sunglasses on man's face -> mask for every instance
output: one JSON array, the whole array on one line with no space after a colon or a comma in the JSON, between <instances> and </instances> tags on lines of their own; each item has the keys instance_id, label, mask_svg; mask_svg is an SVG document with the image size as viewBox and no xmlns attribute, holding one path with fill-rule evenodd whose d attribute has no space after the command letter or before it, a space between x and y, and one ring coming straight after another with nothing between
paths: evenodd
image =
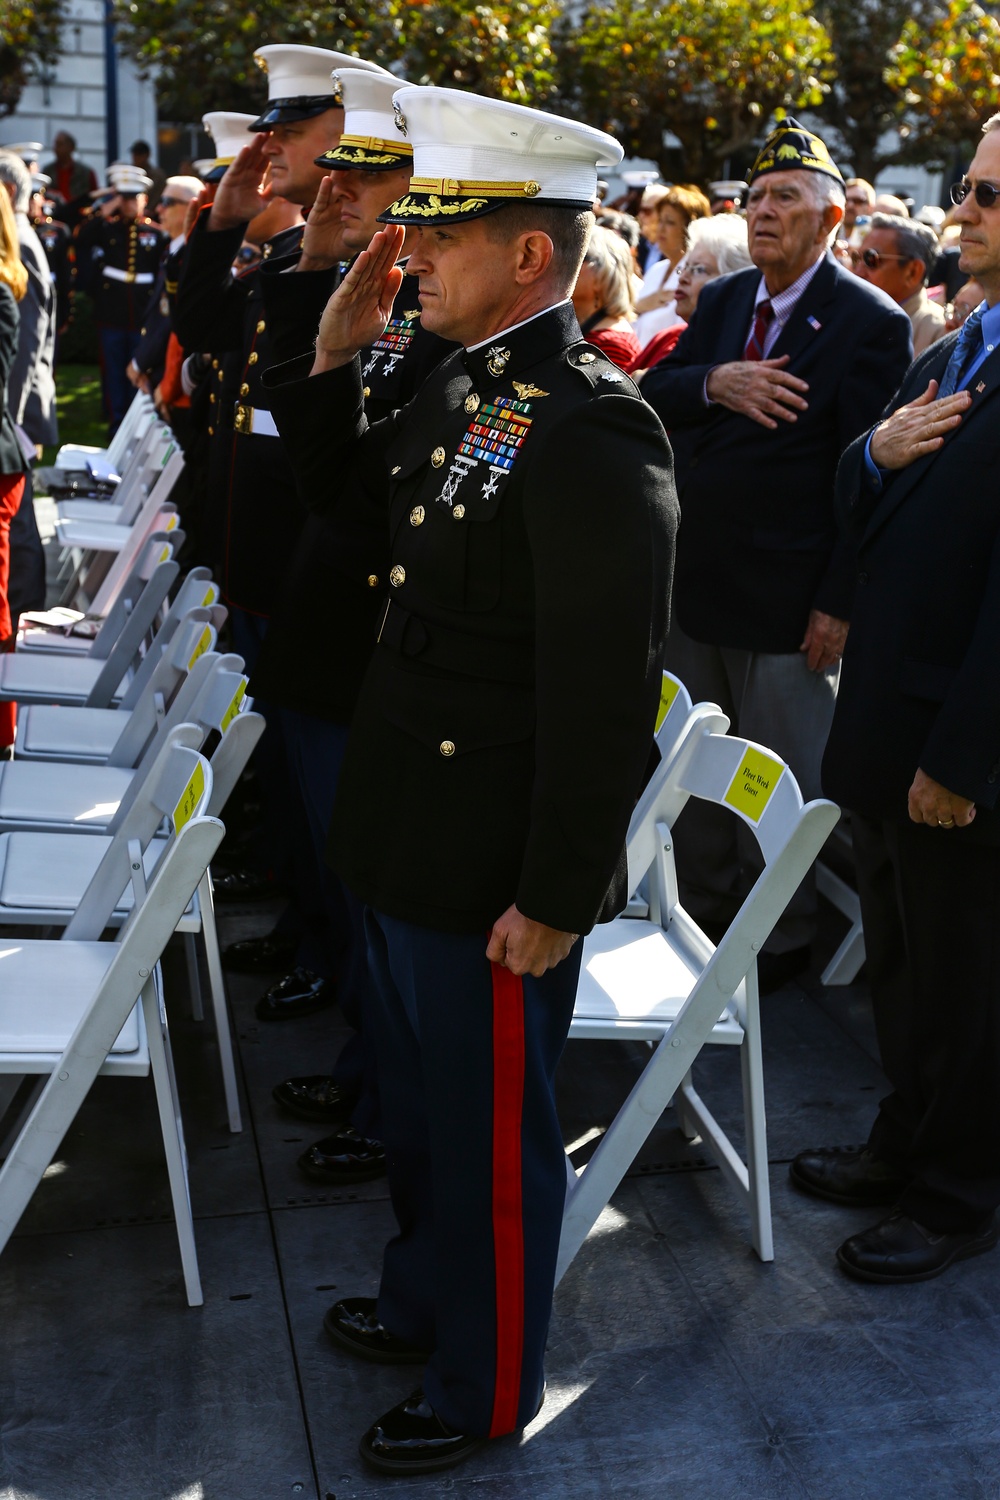
<instances>
[{"instance_id":1,"label":"sunglasses on man's face","mask_svg":"<svg viewBox=\"0 0 1000 1500\"><path fill-rule=\"evenodd\" d=\"M186 204L187 200L181 200L174 197L164 196L159 201L161 207L168 207L182 204Z\"/></svg>"},{"instance_id":2,"label":"sunglasses on man's face","mask_svg":"<svg viewBox=\"0 0 1000 1500\"><path fill-rule=\"evenodd\" d=\"M965 201L970 194L974 196L976 204L983 209L989 209L995 205L1000 194L1000 188L985 182L970 183L966 178L950 186L950 196L953 203L958 206Z\"/></svg>"},{"instance_id":3,"label":"sunglasses on man's face","mask_svg":"<svg viewBox=\"0 0 1000 1500\"><path fill-rule=\"evenodd\" d=\"M872 270L878 270L884 261L892 260L901 261L910 261L913 257L895 254L896 255L879 252L872 248L850 250L851 264L856 265L860 262Z\"/></svg>"}]
</instances>

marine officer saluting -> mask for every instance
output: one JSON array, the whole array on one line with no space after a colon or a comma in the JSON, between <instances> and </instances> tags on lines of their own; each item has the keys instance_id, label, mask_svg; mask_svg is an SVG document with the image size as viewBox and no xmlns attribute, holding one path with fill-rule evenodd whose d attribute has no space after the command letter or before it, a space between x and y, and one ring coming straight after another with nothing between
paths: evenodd
<instances>
[{"instance_id":1,"label":"marine officer saluting","mask_svg":"<svg viewBox=\"0 0 1000 1500\"><path fill-rule=\"evenodd\" d=\"M404 229L387 227L356 260L322 316L312 373L270 371L272 409L289 449L326 453L331 505L383 505L391 539L390 597L352 724L330 832L333 866L365 904L384 1137L398 1234L386 1249L379 1298L342 1300L326 1316L330 1336L362 1357L427 1365L422 1390L378 1420L361 1440L364 1459L387 1474L419 1473L458 1464L488 1439L521 1429L538 1411L565 1186L564 1156L553 1096L553 1074L569 1027L580 961L577 936L624 904L624 836L646 763L656 710L677 516L670 450L662 426L627 377L582 340L569 298L590 232L598 164L620 161L622 148L604 133L530 109L445 89L402 89L395 97L415 154L410 190L380 217L389 225L417 228L407 271L418 278L422 326L465 347L442 362L407 405L369 428L358 352L382 336L402 273L396 266ZM587 735L578 734L581 700L589 707Z\"/></svg>"}]
</instances>

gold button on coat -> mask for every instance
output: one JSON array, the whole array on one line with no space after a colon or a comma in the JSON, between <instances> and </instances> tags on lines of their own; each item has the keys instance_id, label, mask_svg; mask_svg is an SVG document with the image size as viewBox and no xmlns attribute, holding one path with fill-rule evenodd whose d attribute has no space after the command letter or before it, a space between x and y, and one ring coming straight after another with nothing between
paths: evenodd
<instances>
[{"instance_id":1,"label":"gold button on coat","mask_svg":"<svg viewBox=\"0 0 1000 1500\"><path fill-rule=\"evenodd\" d=\"M405 582L406 576L405 569L399 565L395 565L390 572L389 578L392 586L398 588Z\"/></svg>"},{"instance_id":2,"label":"gold button on coat","mask_svg":"<svg viewBox=\"0 0 1000 1500\"><path fill-rule=\"evenodd\" d=\"M464 405L466 412L473 413L478 410L480 403L480 397L474 392L466 396Z\"/></svg>"},{"instance_id":3,"label":"gold button on coat","mask_svg":"<svg viewBox=\"0 0 1000 1500\"><path fill-rule=\"evenodd\" d=\"M264 332L266 324L264 319L262 319L257 322L256 327L256 332L259 333Z\"/></svg>"},{"instance_id":4,"label":"gold button on coat","mask_svg":"<svg viewBox=\"0 0 1000 1500\"><path fill-rule=\"evenodd\" d=\"M248 365L253 365L258 361L259 357L258 353L255 351L249 354L248 361Z\"/></svg>"},{"instance_id":5,"label":"gold button on coat","mask_svg":"<svg viewBox=\"0 0 1000 1500\"><path fill-rule=\"evenodd\" d=\"M248 395L250 388L248 383L245 382L240 385L240 394L244 396Z\"/></svg>"},{"instance_id":6,"label":"gold button on coat","mask_svg":"<svg viewBox=\"0 0 1000 1500\"><path fill-rule=\"evenodd\" d=\"M431 455L431 461L433 466L440 467L444 464L446 456L445 449L439 445L433 451Z\"/></svg>"},{"instance_id":7,"label":"gold button on coat","mask_svg":"<svg viewBox=\"0 0 1000 1500\"><path fill-rule=\"evenodd\" d=\"M369 386L365 386L363 389L363 395L365 399L370 398L371 390Z\"/></svg>"},{"instance_id":8,"label":"gold button on coat","mask_svg":"<svg viewBox=\"0 0 1000 1500\"><path fill-rule=\"evenodd\" d=\"M581 364L588 364L595 361L596 357L593 353L583 353L579 356L578 363Z\"/></svg>"},{"instance_id":9,"label":"gold button on coat","mask_svg":"<svg viewBox=\"0 0 1000 1500\"><path fill-rule=\"evenodd\" d=\"M425 508L421 505L417 505L411 510L409 518L411 525L415 527L420 526L423 522L425 518Z\"/></svg>"},{"instance_id":10,"label":"gold button on coat","mask_svg":"<svg viewBox=\"0 0 1000 1500\"><path fill-rule=\"evenodd\" d=\"M457 520L464 518L465 512L465 507L461 504L457 504L452 511L453 518Z\"/></svg>"},{"instance_id":11,"label":"gold button on coat","mask_svg":"<svg viewBox=\"0 0 1000 1500\"><path fill-rule=\"evenodd\" d=\"M224 378L224 373L220 368L218 371L217 377L220 382L222 382Z\"/></svg>"},{"instance_id":12,"label":"gold button on coat","mask_svg":"<svg viewBox=\"0 0 1000 1500\"><path fill-rule=\"evenodd\" d=\"M373 588L377 586L379 581L377 575L371 573L368 577L367 582L369 587Z\"/></svg>"},{"instance_id":13,"label":"gold button on coat","mask_svg":"<svg viewBox=\"0 0 1000 1500\"><path fill-rule=\"evenodd\" d=\"M440 752L443 756L448 757L454 755L456 748L455 744L449 740L443 740L439 747Z\"/></svg>"}]
</instances>

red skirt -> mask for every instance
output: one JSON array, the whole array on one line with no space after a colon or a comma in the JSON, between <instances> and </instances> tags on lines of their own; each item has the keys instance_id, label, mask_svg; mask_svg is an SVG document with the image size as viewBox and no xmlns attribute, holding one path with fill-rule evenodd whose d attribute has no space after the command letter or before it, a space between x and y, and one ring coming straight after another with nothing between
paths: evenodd
<instances>
[{"instance_id":1,"label":"red skirt","mask_svg":"<svg viewBox=\"0 0 1000 1500\"><path fill-rule=\"evenodd\" d=\"M0 651L13 651L15 644L15 623L11 619L8 594L10 567L10 525L19 508L25 485L25 475L19 474L0 474ZM16 706L12 703L0 703L0 749L14 744L16 723Z\"/></svg>"}]
</instances>

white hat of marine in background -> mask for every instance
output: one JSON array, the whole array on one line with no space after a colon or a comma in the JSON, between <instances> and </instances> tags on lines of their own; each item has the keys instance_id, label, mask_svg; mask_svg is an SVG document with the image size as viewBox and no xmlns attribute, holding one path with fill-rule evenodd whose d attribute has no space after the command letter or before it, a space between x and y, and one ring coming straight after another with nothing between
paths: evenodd
<instances>
[{"instance_id":1,"label":"white hat of marine in background","mask_svg":"<svg viewBox=\"0 0 1000 1500\"><path fill-rule=\"evenodd\" d=\"M399 129L414 147L414 168L408 193L379 217L381 221L403 224L458 223L497 210L509 201L532 201L541 204L590 209L596 194L598 167L615 166L625 154L618 140L592 127L520 105L445 88L404 86L393 96Z\"/></svg>"},{"instance_id":2,"label":"white hat of marine in background","mask_svg":"<svg viewBox=\"0 0 1000 1500\"><path fill-rule=\"evenodd\" d=\"M219 111L205 114L202 118L203 128L212 139L217 153L214 160L203 160L194 164L206 182L218 182L240 150L248 144L245 136L254 127L255 116L245 113Z\"/></svg>"},{"instance_id":3,"label":"white hat of marine in background","mask_svg":"<svg viewBox=\"0 0 1000 1500\"><path fill-rule=\"evenodd\" d=\"M331 50L298 44L272 44L257 49L253 55L255 63L268 75L268 107L249 128L255 131L269 131L275 124L308 119L340 105L340 94L331 82L331 71L343 68L359 69L382 73L386 71L375 64Z\"/></svg>"},{"instance_id":4,"label":"white hat of marine in background","mask_svg":"<svg viewBox=\"0 0 1000 1500\"><path fill-rule=\"evenodd\" d=\"M188 175L175 175L167 178L163 190L163 196L169 196L178 201L189 202L201 192L203 185L199 178Z\"/></svg>"},{"instance_id":5,"label":"white hat of marine in background","mask_svg":"<svg viewBox=\"0 0 1000 1500\"><path fill-rule=\"evenodd\" d=\"M388 171L412 165L413 148L396 125L392 98L404 82L388 73L351 68L335 70L332 75L333 85L339 88L345 111L344 131L337 146L315 159L316 164L331 169L359 169L373 171Z\"/></svg>"},{"instance_id":6,"label":"white hat of marine in background","mask_svg":"<svg viewBox=\"0 0 1000 1500\"><path fill-rule=\"evenodd\" d=\"M44 149L43 143L35 141L12 143L0 143L0 149L18 156L28 165L37 160L40 154Z\"/></svg>"},{"instance_id":7,"label":"white hat of marine in background","mask_svg":"<svg viewBox=\"0 0 1000 1500\"><path fill-rule=\"evenodd\" d=\"M42 193L51 186L52 180L50 176L40 172L32 173L32 193Z\"/></svg>"},{"instance_id":8,"label":"white hat of marine in background","mask_svg":"<svg viewBox=\"0 0 1000 1500\"><path fill-rule=\"evenodd\" d=\"M152 179L140 168L130 163L118 162L109 166L107 170L108 185L119 194L130 196L147 193L153 185Z\"/></svg>"}]
</instances>

